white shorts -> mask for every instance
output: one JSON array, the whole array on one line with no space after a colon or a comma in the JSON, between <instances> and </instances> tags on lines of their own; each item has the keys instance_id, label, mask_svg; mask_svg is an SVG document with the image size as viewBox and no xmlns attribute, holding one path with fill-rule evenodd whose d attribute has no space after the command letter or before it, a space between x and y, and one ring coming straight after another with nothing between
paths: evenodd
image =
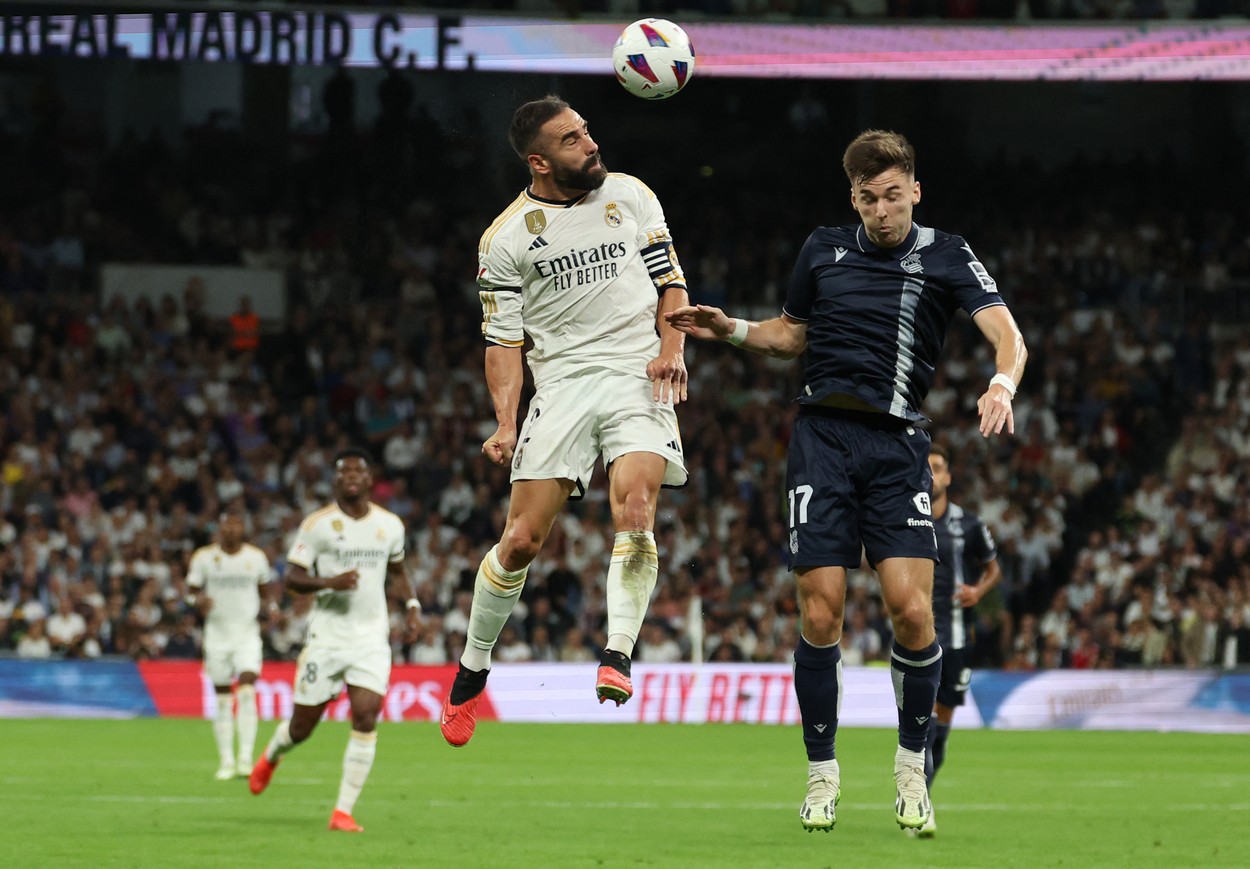
<instances>
[{"instance_id":1,"label":"white shorts","mask_svg":"<svg viewBox=\"0 0 1250 869\"><path fill-rule=\"evenodd\" d=\"M234 677L245 672L260 674L262 662L262 645L260 637L256 635L231 642L206 642L204 648L204 657L203 664L205 673L214 686L230 686Z\"/></svg>"},{"instance_id":2,"label":"white shorts","mask_svg":"<svg viewBox=\"0 0 1250 869\"><path fill-rule=\"evenodd\" d=\"M366 689L383 696L387 693L391 664L391 649L387 644L365 648L321 648L307 645L298 657L294 686L294 704L309 706L317 706L337 698L345 684Z\"/></svg>"},{"instance_id":3,"label":"white shorts","mask_svg":"<svg viewBox=\"0 0 1250 869\"><path fill-rule=\"evenodd\" d=\"M672 405L654 401L652 384L644 378L612 371L599 371L564 379L539 390L531 402L528 414L520 432L512 464L511 480L568 479L576 483L572 499L582 498L588 488L597 458L601 455L606 466L627 453L646 452L657 454L668 460L662 485L679 488L687 479L676 413Z\"/></svg>"}]
</instances>

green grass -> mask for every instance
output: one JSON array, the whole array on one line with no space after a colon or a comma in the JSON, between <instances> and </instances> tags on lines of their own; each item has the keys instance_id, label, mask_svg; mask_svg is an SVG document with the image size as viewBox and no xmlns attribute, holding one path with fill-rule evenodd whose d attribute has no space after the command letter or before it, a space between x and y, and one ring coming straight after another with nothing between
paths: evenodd
<instances>
[{"instance_id":1,"label":"green grass","mask_svg":"<svg viewBox=\"0 0 1250 869\"><path fill-rule=\"evenodd\" d=\"M844 792L833 834L804 833L796 818L806 779L801 739L796 728L740 725L530 725L485 723L469 747L450 749L432 724L383 724L377 762L356 810L364 835L333 834L324 830L337 790L347 725L328 722L283 761L267 794L253 798L242 781L217 783L210 723L179 720L95 721L1 720L0 849L6 866L455 867L542 867L839 867L1134 867L1245 866L1250 812L1250 755L1245 737L1173 734L953 732L948 762L934 790L940 832L932 842L906 839L892 820L892 732L847 729L838 734ZM273 730L262 723L262 742Z\"/></svg>"}]
</instances>

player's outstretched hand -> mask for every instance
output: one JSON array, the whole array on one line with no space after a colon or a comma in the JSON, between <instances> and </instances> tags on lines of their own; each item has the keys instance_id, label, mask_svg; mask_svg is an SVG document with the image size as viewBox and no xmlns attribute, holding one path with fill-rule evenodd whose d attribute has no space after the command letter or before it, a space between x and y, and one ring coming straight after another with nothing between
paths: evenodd
<instances>
[{"instance_id":1,"label":"player's outstretched hand","mask_svg":"<svg viewBox=\"0 0 1250 869\"><path fill-rule=\"evenodd\" d=\"M514 428L507 428L500 426L491 437L486 440L481 449L489 460L498 465L506 466L511 462L517 441L517 434Z\"/></svg>"},{"instance_id":2,"label":"player's outstretched hand","mask_svg":"<svg viewBox=\"0 0 1250 869\"><path fill-rule=\"evenodd\" d=\"M987 437L991 434L1000 434L1006 428L1007 433L1014 434L1014 418L1012 406L1012 395L1000 384L992 384L980 398L977 405L980 416L979 430L983 437Z\"/></svg>"},{"instance_id":3,"label":"player's outstretched hand","mask_svg":"<svg viewBox=\"0 0 1250 869\"><path fill-rule=\"evenodd\" d=\"M733 331L734 321L719 308L705 305L684 306L664 314L666 320L677 330L701 340L725 340Z\"/></svg>"},{"instance_id":4,"label":"player's outstretched hand","mask_svg":"<svg viewBox=\"0 0 1250 869\"><path fill-rule=\"evenodd\" d=\"M334 591L351 591L356 589L358 583L359 575L357 569L352 569L332 577L326 581L326 587Z\"/></svg>"},{"instance_id":5,"label":"player's outstretched hand","mask_svg":"<svg viewBox=\"0 0 1250 869\"><path fill-rule=\"evenodd\" d=\"M648 363L646 373L653 386L653 400L666 404L671 400L674 406L687 399L688 373L683 356L680 352L659 356Z\"/></svg>"}]
</instances>

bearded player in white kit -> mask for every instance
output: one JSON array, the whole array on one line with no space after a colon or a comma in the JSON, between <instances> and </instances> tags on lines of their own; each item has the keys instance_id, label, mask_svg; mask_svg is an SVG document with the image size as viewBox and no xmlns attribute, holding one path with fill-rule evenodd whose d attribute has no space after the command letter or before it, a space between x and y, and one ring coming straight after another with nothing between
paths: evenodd
<instances>
[{"instance_id":1,"label":"bearded player in white kit","mask_svg":"<svg viewBox=\"0 0 1250 869\"><path fill-rule=\"evenodd\" d=\"M600 455L608 471L615 542L606 578L608 637L594 686L600 703L612 699L618 706L631 698L630 659L658 575L658 558L653 530L659 488L683 485L687 478L674 406L687 397L684 338L662 315L687 303L686 285L658 199L639 179L607 171L585 120L557 96L549 96L518 107L509 130L509 144L530 169L531 183L489 227L480 241L478 280L484 315L485 368L498 426L482 450L495 464L512 464L510 508L502 538L486 555L477 573L465 652L441 717L441 733L451 745L462 746L471 739L495 644L520 595L528 571L566 500L583 496ZM537 389L518 437L516 424L523 379L522 347L527 335L534 343L526 358Z\"/></svg>"},{"instance_id":2,"label":"bearded player in white kit","mask_svg":"<svg viewBox=\"0 0 1250 869\"><path fill-rule=\"evenodd\" d=\"M369 501L373 480L369 455L361 450L347 448L334 457L334 503L309 515L303 522L287 556L286 587L294 592L316 594L305 646L297 662L293 715L279 726L250 774L249 787L254 795L265 791L283 755L311 735L329 702L338 697L345 683L350 703L352 731L344 757L338 800L328 825L332 831L363 832L352 811L372 767L376 750L376 723L388 685L391 665L390 625L386 588L388 578L405 591L410 628L418 627L420 606L412 592L404 564L405 530L401 518Z\"/></svg>"},{"instance_id":3,"label":"bearded player in white kit","mask_svg":"<svg viewBox=\"0 0 1250 869\"><path fill-rule=\"evenodd\" d=\"M262 663L262 645L258 618L262 596L260 588L271 580L270 564L263 550L244 542L246 527L244 518L239 512L223 512L219 518L218 541L194 551L187 574L188 602L204 615L204 672L214 686L216 701L213 730L219 753L218 781L250 774L258 724L255 685ZM234 747L236 718L238 739L237 756ZM236 675L238 686L232 698L232 683Z\"/></svg>"}]
</instances>

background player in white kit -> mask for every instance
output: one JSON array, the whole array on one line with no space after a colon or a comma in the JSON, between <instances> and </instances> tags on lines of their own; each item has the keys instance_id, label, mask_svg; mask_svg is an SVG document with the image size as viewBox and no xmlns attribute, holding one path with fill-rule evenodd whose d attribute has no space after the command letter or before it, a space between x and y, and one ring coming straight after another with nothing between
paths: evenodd
<instances>
[{"instance_id":1,"label":"background player in white kit","mask_svg":"<svg viewBox=\"0 0 1250 869\"><path fill-rule=\"evenodd\" d=\"M405 531L402 519L368 500L373 483L370 457L362 450L348 449L335 456L334 503L306 517L288 554L287 588L294 592L317 594L305 646L297 662L293 716L281 723L250 774L249 789L256 795L265 790L282 755L311 735L329 702L337 698L346 683L351 709L352 731L344 758L339 796L328 827L333 830L362 832L351 813L372 767L376 750L376 722L388 686L391 664L386 583L389 578L400 584L406 596L410 625L415 628L420 608L412 593L404 564Z\"/></svg>"},{"instance_id":2,"label":"background player in white kit","mask_svg":"<svg viewBox=\"0 0 1250 869\"><path fill-rule=\"evenodd\" d=\"M214 732L220 760L216 778L222 781L248 775L251 769L258 724L255 685L262 663L262 644L258 619L261 602L260 588L271 580L270 564L264 552L251 544L244 543L246 528L243 516L237 512L225 512L219 517L218 542L196 550L191 560L186 581L191 590L187 601L204 615L204 671L214 686L216 697ZM232 703L232 681L237 675L238 686ZM237 756L234 747L236 715L238 738Z\"/></svg>"},{"instance_id":3,"label":"background player in white kit","mask_svg":"<svg viewBox=\"0 0 1250 869\"><path fill-rule=\"evenodd\" d=\"M520 594L528 571L566 500L582 496L600 455L608 469L615 542L606 580L608 639L596 678L596 696L621 704L631 697L630 658L657 578L658 556L652 531L659 487L683 485L686 475L674 406L687 396L684 338L662 315L687 303L686 285L659 202L646 185L631 176L608 173L584 119L558 97L550 96L518 107L509 130L509 143L530 169L531 184L489 227L480 241L478 278L487 344L485 369L499 428L482 446L492 462L512 465L510 508L502 538L486 555L477 574L465 652L442 715L442 733L449 744L464 745L473 734L477 704L485 685L494 645ZM522 347L528 334L534 345L526 357L537 389L518 439L517 417L523 379Z\"/></svg>"}]
</instances>

